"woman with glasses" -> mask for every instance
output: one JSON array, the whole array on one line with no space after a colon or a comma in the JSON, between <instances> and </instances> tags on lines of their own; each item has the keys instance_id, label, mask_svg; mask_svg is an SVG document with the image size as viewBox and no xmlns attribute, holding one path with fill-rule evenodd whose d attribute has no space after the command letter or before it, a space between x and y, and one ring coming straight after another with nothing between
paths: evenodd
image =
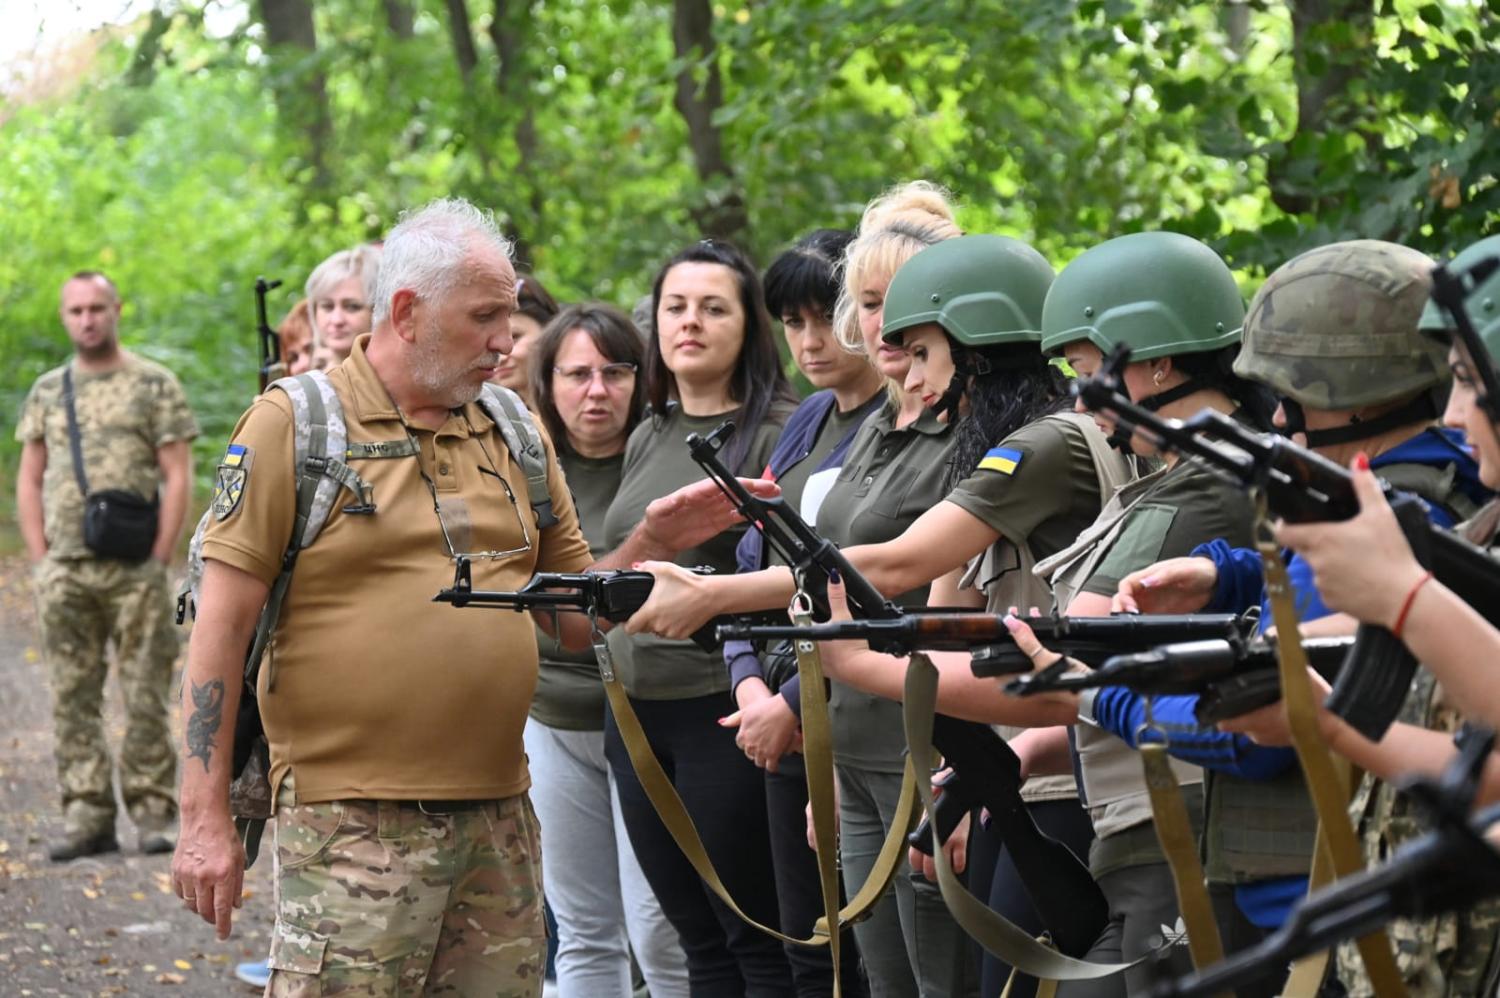
<instances>
[{"instance_id":1,"label":"woman with glasses","mask_svg":"<svg viewBox=\"0 0 1500 998\"><path fill-rule=\"evenodd\" d=\"M544 891L558 923L557 980L560 998L629 994L633 990L630 957L632 948L653 996L687 996L687 970L675 931L665 919L628 842L604 751L605 700L593 651L568 652L538 628L540 659L538 683L524 737L532 779L531 796L541 822ZM596 553L603 553L603 518L619 484L626 443L644 408L644 380L638 376L645 345L626 315L608 304L588 303L566 307L533 339L526 367L534 409L553 440L587 539Z\"/></svg>"},{"instance_id":2,"label":"woman with glasses","mask_svg":"<svg viewBox=\"0 0 1500 998\"><path fill-rule=\"evenodd\" d=\"M707 434L731 418L736 428L721 454L723 463L738 474L757 475L766 465L773 444L796 400L783 374L759 276L743 253L725 242L704 240L679 252L659 271L652 290L652 325L643 370L651 414L629 437L619 489L605 517L604 546L611 547L637 526L650 502L704 476L683 443L689 433ZM653 749L695 823L729 891L752 919L775 926L778 916L761 771L736 747L734 731L717 723L731 708L723 659L691 643L629 633L617 627L607 637L614 664ZM615 775L626 826L639 861L666 914L682 939L694 996L780 996L794 993L790 972L779 942L743 923L707 890L662 824L634 772L614 716L606 717L606 752ZM732 572L743 524L679 555L678 564Z\"/></svg>"},{"instance_id":3,"label":"woman with glasses","mask_svg":"<svg viewBox=\"0 0 1500 998\"><path fill-rule=\"evenodd\" d=\"M517 305L511 317L512 348L502 359L493 381L515 392L534 409L535 395L530 373L532 369L529 358L543 331L559 312L559 304L535 276L521 271L517 275L516 290ZM544 366L541 370L544 375L548 372Z\"/></svg>"},{"instance_id":4,"label":"woman with glasses","mask_svg":"<svg viewBox=\"0 0 1500 998\"><path fill-rule=\"evenodd\" d=\"M349 356L357 336L371 331L373 318L372 303L382 250L370 244L334 253L315 268L306 282L305 289L313 330L313 353L321 349L331 352L333 363L340 363Z\"/></svg>"}]
</instances>

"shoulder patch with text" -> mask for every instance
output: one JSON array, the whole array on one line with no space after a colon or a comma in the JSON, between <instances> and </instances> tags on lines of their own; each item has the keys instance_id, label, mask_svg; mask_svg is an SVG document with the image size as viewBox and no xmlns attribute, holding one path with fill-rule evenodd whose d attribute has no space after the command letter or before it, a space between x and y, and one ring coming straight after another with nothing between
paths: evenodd
<instances>
[{"instance_id":1,"label":"shoulder patch with text","mask_svg":"<svg viewBox=\"0 0 1500 998\"><path fill-rule=\"evenodd\" d=\"M223 521L236 511L243 499L254 450L243 445L230 444L217 468L212 507L216 520Z\"/></svg>"},{"instance_id":2,"label":"shoulder patch with text","mask_svg":"<svg viewBox=\"0 0 1500 998\"><path fill-rule=\"evenodd\" d=\"M1008 475L1014 474L1024 456L1023 452L1010 448L996 447L989 450L977 465L979 469L999 472Z\"/></svg>"}]
</instances>

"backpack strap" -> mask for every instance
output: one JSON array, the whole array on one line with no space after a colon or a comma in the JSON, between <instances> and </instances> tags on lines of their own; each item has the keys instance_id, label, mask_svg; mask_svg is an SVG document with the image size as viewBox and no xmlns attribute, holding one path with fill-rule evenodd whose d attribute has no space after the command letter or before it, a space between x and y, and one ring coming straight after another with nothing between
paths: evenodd
<instances>
[{"instance_id":1,"label":"backpack strap","mask_svg":"<svg viewBox=\"0 0 1500 998\"><path fill-rule=\"evenodd\" d=\"M528 409L514 392L497 384L486 382L479 400L482 406L496 423L509 450L526 475L528 496L539 529L544 529L557 523L548 486L546 453L541 436Z\"/></svg>"}]
</instances>

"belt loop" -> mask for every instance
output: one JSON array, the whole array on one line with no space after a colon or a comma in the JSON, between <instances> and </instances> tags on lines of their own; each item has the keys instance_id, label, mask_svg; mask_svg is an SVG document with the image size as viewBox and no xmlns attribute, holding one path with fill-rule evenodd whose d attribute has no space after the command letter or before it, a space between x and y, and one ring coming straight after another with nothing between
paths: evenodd
<instances>
[{"instance_id":1,"label":"belt loop","mask_svg":"<svg viewBox=\"0 0 1500 998\"><path fill-rule=\"evenodd\" d=\"M379 800L377 806L378 838L382 840L391 840L400 838L401 832L401 810L399 802L392 800Z\"/></svg>"}]
</instances>

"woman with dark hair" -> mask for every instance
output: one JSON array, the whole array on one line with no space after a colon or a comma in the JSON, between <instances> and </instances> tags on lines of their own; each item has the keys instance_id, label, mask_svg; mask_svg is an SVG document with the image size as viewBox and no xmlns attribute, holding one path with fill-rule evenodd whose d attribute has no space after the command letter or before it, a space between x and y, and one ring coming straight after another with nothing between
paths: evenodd
<instances>
[{"instance_id":1,"label":"woman with dark hair","mask_svg":"<svg viewBox=\"0 0 1500 998\"><path fill-rule=\"evenodd\" d=\"M528 357L544 328L559 313L559 305L538 279L529 273L518 272L516 283L517 304L511 318L512 349L502 359L493 381L519 394L528 405L532 404Z\"/></svg>"},{"instance_id":2,"label":"woman with dark hair","mask_svg":"<svg viewBox=\"0 0 1500 998\"><path fill-rule=\"evenodd\" d=\"M687 996L688 988L685 960L674 928L666 921L629 843L604 748L605 699L593 651L569 652L538 627L540 659L538 682L525 732L525 745L532 777L531 797L541 823L544 891L558 924L556 967L559 998L630 994L632 949L653 996ZM644 344L628 317L609 304L591 303L567 306L533 339L527 369L535 411L553 440L586 537L597 552L603 552L603 519L620 481L626 442L644 412L644 386L638 372L644 358Z\"/></svg>"},{"instance_id":3,"label":"woman with dark hair","mask_svg":"<svg viewBox=\"0 0 1500 998\"><path fill-rule=\"evenodd\" d=\"M796 399L783 375L759 277L743 253L726 242L703 240L678 253L663 267L652 286L653 318L644 364L650 415L628 438L619 490L606 515L603 541L606 547L633 530L650 502L704 476L682 442L689 433L706 434L730 418L737 428L722 454L724 464L739 474L759 474ZM653 749L695 823L729 891L750 917L773 926L779 922L761 771L736 748L733 731L716 723L727 711L728 680L722 659L686 641L672 641L615 628L607 637L613 663ZM634 772L613 714L606 716L606 754L614 771L626 827L645 874L683 943L693 996L781 996L795 993L782 945L745 924L709 892L663 826ZM735 547L746 528L740 525L679 556L679 564L733 572Z\"/></svg>"},{"instance_id":4,"label":"woman with dark hair","mask_svg":"<svg viewBox=\"0 0 1500 998\"><path fill-rule=\"evenodd\" d=\"M884 402L884 378L864 356L845 351L833 334L832 321L839 290L840 266L854 233L824 228L808 235L774 261L765 274L766 301L772 315L780 317L791 357L818 392L805 400L790 417L770 457L766 475L780 484L783 500L816 526L819 506L840 469L845 454L858 428ZM823 912L816 858L806 842L804 813L808 802L806 771L796 745L799 736L800 692L792 650L786 641L761 650L747 642L729 642L723 650L737 711L723 722L737 729L737 744L764 772L782 932L806 938ZM834 982L828 948L786 945L798 996L832 995ZM783 561L753 530L741 539L737 554L740 571L753 571ZM846 940L841 968L845 995L863 994L852 934Z\"/></svg>"}]
</instances>

